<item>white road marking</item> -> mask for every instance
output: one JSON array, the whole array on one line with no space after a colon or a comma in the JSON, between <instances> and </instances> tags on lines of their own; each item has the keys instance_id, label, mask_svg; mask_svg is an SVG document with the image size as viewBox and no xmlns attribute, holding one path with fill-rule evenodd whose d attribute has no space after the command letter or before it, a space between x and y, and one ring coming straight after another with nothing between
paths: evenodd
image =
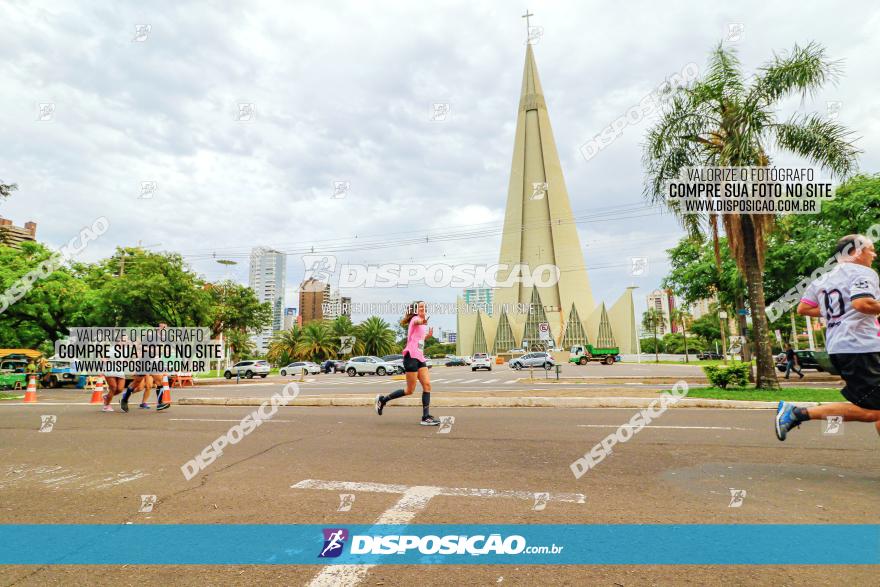
<instances>
[{"instance_id":1,"label":"white road marking","mask_svg":"<svg viewBox=\"0 0 880 587\"><path fill-rule=\"evenodd\" d=\"M461 379L450 379L445 382L447 383L454 383L462 381Z\"/></svg>"},{"instance_id":2,"label":"white road marking","mask_svg":"<svg viewBox=\"0 0 880 587\"><path fill-rule=\"evenodd\" d=\"M472 383L479 382L482 380L478 378L476 379L472 379L467 381L463 381L463 383L469 384Z\"/></svg>"},{"instance_id":3,"label":"white road marking","mask_svg":"<svg viewBox=\"0 0 880 587\"><path fill-rule=\"evenodd\" d=\"M742 431L755 430L750 428L728 427L704 426L675 426L653 425L649 425L644 428L673 429L687 429L710 430L733 430ZM619 428L619 425L605 425L585 424L581 424L576 427L599 428Z\"/></svg>"},{"instance_id":4,"label":"white road marking","mask_svg":"<svg viewBox=\"0 0 880 587\"><path fill-rule=\"evenodd\" d=\"M213 422L241 422L241 419L219 419L197 418L169 418L168 421L190 421ZM272 419L270 420L263 420L264 423L271 422L288 423L292 423L296 421L290 420L284 420ZM313 397L319 397L318 395Z\"/></svg>"},{"instance_id":5,"label":"white road marking","mask_svg":"<svg viewBox=\"0 0 880 587\"><path fill-rule=\"evenodd\" d=\"M425 509L431 499L437 495L446 496L475 497L503 497L534 501L534 492L485 489L451 488L428 486L412 486L376 483L313 480L307 479L290 486L296 489L319 489L335 491L370 492L402 494L401 498L388 510L382 513L373 524L406 524L412 521L417 514ZM309 587L353 587L362 582L372 565L329 565L321 570L309 584ZM585 503L585 496L581 494L551 493L548 500L577 503Z\"/></svg>"},{"instance_id":6,"label":"white road marking","mask_svg":"<svg viewBox=\"0 0 880 587\"><path fill-rule=\"evenodd\" d=\"M506 380L505 384L510 384L515 383L519 380L515 379L512 379L507 381Z\"/></svg>"},{"instance_id":7,"label":"white road marking","mask_svg":"<svg viewBox=\"0 0 880 587\"><path fill-rule=\"evenodd\" d=\"M496 378L495 379L491 379L484 382L486 383L494 383L498 381L498 379Z\"/></svg>"}]
</instances>

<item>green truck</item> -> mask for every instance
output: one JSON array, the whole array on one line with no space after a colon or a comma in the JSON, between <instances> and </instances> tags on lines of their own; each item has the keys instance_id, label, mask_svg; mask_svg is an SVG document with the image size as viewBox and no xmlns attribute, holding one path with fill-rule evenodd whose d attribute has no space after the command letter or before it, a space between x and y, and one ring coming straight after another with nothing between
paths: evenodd
<instances>
[{"instance_id":1,"label":"green truck","mask_svg":"<svg viewBox=\"0 0 880 587\"><path fill-rule=\"evenodd\" d=\"M583 346L571 346L569 362L580 365L585 365L592 360L601 362L607 365L611 365L616 362L616 358L619 353L619 347L612 347L600 348L587 344Z\"/></svg>"}]
</instances>

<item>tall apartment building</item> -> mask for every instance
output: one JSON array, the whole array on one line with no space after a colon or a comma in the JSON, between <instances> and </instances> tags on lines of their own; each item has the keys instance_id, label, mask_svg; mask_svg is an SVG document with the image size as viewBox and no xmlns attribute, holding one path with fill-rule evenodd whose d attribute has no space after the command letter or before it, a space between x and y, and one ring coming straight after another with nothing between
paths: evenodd
<instances>
[{"instance_id":1,"label":"tall apartment building","mask_svg":"<svg viewBox=\"0 0 880 587\"><path fill-rule=\"evenodd\" d=\"M35 241L35 237L37 224L31 221L25 223L23 227L14 226L11 220L0 217L0 245L9 246L15 248L20 248L20 244L25 241Z\"/></svg>"},{"instance_id":2,"label":"tall apartment building","mask_svg":"<svg viewBox=\"0 0 880 587\"><path fill-rule=\"evenodd\" d=\"M310 278L302 282L299 292L299 302L300 324L304 325L312 321L324 319L324 304L330 295L330 285L322 281L312 278Z\"/></svg>"},{"instance_id":3,"label":"tall apartment building","mask_svg":"<svg viewBox=\"0 0 880 587\"><path fill-rule=\"evenodd\" d=\"M255 293L259 301L271 303L272 310L272 319L270 325L251 338L260 352L266 352L270 340L275 332L282 330L283 324L284 293L286 277L286 254L266 247L257 247L252 249L250 259L249 286Z\"/></svg>"},{"instance_id":4,"label":"tall apartment building","mask_svg":"<svg viewBox=\"0 0 880 587\"><path fill-rule=\"evenodd\" d=\"M284 330L288 330L298 323L297 322L298 313L297 308L293 307L289 307L284 309L283 321L282 327Z\"/></svg>"},{"instance_id":5,"label":"tall apartment building","mask_svg":"<svg viewBox=\"0 0 880 587\"><path fill-rule=\"evenodd\" d=\"M351 297L340 296L340 292L324 282L311 278L304 281L300 288L300 323L304 324L316 320L332 320L342 315L351 317Z\"/></svg>"},{"instance_id":6,"label":"tall apartment building","mask_svg":"<svg viewBox=\"0 0 880 587\"><path fill-rule=\"evenodd\" d=\"M658 335L662 336L668 333L675 333L680 330L678 325L671 321L671 316L672 312L675 308L675 300L671 290L662 290L658 289L649 294L646 299L648 309L654 309L662 314L663 320L658 330Z\"/></svg>"},{"instance_id":7,"label":"tall apartment building","mask_svg":"<svg viewBox=\"0 0 880 587\"><path fill-rule=\"evenodd\" d=\"M489 316L493 316L493 290L490 288L467 288L463 290L462 301L468 305L473 305Z\"/></svg>"}]
</instances>

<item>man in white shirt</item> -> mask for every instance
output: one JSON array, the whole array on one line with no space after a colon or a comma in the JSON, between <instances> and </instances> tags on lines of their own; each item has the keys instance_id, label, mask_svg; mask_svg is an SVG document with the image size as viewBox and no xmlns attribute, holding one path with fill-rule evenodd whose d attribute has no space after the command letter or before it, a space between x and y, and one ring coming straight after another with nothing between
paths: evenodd
<instances>
[{"instance_id":1,"label":"man in white shirt","mask_svg":"<svg viewBox=\"0 0 880 587\"><path fill-rule=\"evenodd\" d=\"M870 267L877 257L873 242L863 235L853 234L838 240L836 251L841 254L839 264L834 270L811 283L805 292L797 308L798 314L826 318L826 347L830 360L846 383L841 392L848 402L836 403L807 408L797 407L787 402L779 402L776 417L776 433L779 440L785 440L787 433L803 421L839 416L845 421L873 422L880 434L880 324L877 317L880 313L880 276Z\"/></svg>"}]
</instances>

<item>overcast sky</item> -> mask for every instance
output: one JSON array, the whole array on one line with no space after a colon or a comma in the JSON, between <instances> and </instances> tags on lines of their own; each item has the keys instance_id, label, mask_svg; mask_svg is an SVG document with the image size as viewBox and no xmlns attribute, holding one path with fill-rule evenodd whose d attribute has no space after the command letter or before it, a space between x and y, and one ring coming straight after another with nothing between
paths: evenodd
<instances>
[{"instance_id":1,"label":"overcast sky","mask_svg":"<svg viewBox=\"0 0 880 587\"><path fill-rule=\"evenodd\" d=\"M339 263L430 262L497 263L501 236L431 242L431 237L468 229L499 227L503 220L525 47L524 6L505 2L323 2L186 3L182 2L3 2L0 6L0 134L0 179L21 186L0 212L18 225L36 220L39 240L58 247L99 216L107 216L112 228L82 254L88 261L109 255L116 246L147 245L181 253L204 277L247 280L248 253L253 246L265 245L289 252L286 306L298 306L293 293L303 274L302 251L333 246L354 250L335 252ZM878 171L880 15L872 3L761 2L725 7L695 2L659 3L558 2L531 3L531 24L544 30L534 49L574 214L586 220L578 225L595 297L612 303L627 285L636 285L639 306L668 269L664 252L683 235L675 220L644 205L640 144L652 118L627 127L622 136L587 162L578 148L639 102L667 77L694 62L702 68L708 51L721 39L738 49L747 72L795 43L820 42L846 67L840 82L803 103L793 98L783 111L827 112L827 102L839 102L839 119L861 135L862 170ZM343 291L356 301L425 299L454 302L456 291L411 288ZM630 276L630 257L649 257L648 275ZM446 121L431 121L433 103L451 104ZM237 121L241 103L255 105L252 121ZM351 182L343 199L331 199L336 181ZM39 120L40 104L52 104L51 120ZM141 198L142 182L155 182L156 192ZM413 235L428 237L421 244L394 244ZM214 262L216 257L240 262L230 270ZM452 328L454 315L435 319Z\"/></svg>"}]
</instances>

